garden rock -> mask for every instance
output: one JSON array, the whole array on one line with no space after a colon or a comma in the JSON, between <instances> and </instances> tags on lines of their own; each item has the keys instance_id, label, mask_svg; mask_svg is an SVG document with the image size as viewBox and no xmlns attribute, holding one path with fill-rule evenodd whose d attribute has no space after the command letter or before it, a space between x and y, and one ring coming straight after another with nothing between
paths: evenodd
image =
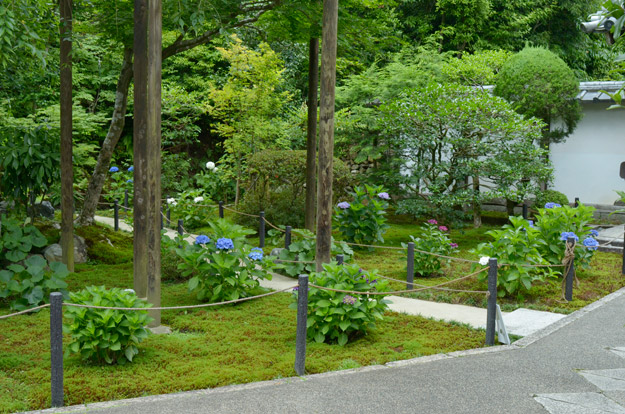
<instances>
[{"instance_id":1,"label":"garden rock","mask_svg":"<svg viewBox=\"0 0 625 414\"><path fill-rule=\"evenodd\" d=\"M87 247L84 238L74 235L74 263L86 263L88 258L87 253ZM55 261L59 262L62 261L62 249L59 243L55 243L47 247L43 252L46 259L51 262Z\"/></svg>"},{"instance_id":2,"label":"garden rock","mask_svg":"<svg viewBox=\"0 0 625 414\"><path fill-rule=\"evenodd\" d=\"M5 201L0 201L0 213L6 213L9 207L9 203Z\"/></svg>"},{"instance_id":3,"label":"garden rock","mask_svg":"<svg viewBox=\"0 0 625 414\"><path fill-rule=\"evenodd\" d=\"M47 201L43 201L43 202L34 206L34 209L35 215L41 216L48 219L54 219L54 214L55 210L51 203Z\"/></svg>"},{"instance_id":4,"label":"garden rock","mask_svg":"<svg viewBox=\"0 0 625 414\"><path fill-rule=\"evenodd\" d=\"M270 255L273 256L279 257L282 251L287 249L283 248L275 248L271 251Z\"/></svg>"}]
</instances>

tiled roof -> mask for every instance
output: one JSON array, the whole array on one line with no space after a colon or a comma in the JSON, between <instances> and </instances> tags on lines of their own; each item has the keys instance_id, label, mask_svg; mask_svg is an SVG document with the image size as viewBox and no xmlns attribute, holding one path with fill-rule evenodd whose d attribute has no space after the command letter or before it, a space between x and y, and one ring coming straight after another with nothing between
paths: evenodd
<instances>
[{"instance_id":1,"label":"tiled roof","mask_svg":"<svg viewBox=\"0 0 625 414\"><path fill-rule=\"evenodd\" d=\"M625 84L623 81L593 81L589 82L580 82L579 86L580 90L579 94L577 95L577 99L579 99L583 102L612 102L612 99L607 95L600 91L605 91L613 93L621 89ZM489 85L481 87L490 93L494 90L494 85Z\"/></svg>"}]
</instances>

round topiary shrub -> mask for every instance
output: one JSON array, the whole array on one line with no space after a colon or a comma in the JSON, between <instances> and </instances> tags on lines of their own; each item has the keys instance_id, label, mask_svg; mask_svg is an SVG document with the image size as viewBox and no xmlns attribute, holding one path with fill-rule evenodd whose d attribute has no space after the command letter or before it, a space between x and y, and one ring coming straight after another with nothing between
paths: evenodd
<instances>
[{"instance_id":1,"label":"round topiary shrub","mask_svg":"<svg viewBox=\"0 0 625 414\"><path fill-rule=\"evenodd\" d=\"M257 214L261 211L265 211L265 218L275 225L289 225L296 229L304 226L304 214L306 190L306 151L300 150L265 150L254 155L248 161L248 178L244 186L246 191L237 209L248 214ZM349 170L341 160L334 158L334 167L333 192L335 199L345 194L347 187L351 184ZM241 224L254 229L258 229L258 218L240 215L236 215L236 220Z\"/></svg>"},{"instance_id":2,"label":"round topiary shrub","mask_svg":"<svg viewBox=\"0 0 625 414\"><path fill-rule=\"evenodd\" d=\"M569 204L569 201L566 195L558 191L554 190L546 190L536 195L534 202L534 208L544 208L546 203L552 202L559 204L563 206Z\"/></svg>"}]
</instances>

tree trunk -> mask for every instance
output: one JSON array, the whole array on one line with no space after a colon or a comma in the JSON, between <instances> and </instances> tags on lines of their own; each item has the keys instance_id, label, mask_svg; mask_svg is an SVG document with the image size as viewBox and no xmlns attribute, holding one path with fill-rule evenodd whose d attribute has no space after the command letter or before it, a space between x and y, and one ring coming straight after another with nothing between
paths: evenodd
<instances>
[{"instance_id":1,"label":"tree trunk","mask_svg":"<svg viewBox=\"0 0 625 414\"><path fill-rule=\"evenodd\" d=\"M92 224L94 220L94 216L104 183L106 179L112 155L116 145L120 137L124 127L127 104L128 91L133 72L132 61L132 50L129 48L125 48L121 71L117 85L115 103L110 126L106 137L102 145L95 168L86 193L83 208L77 222L81 226L86 226Z\"/></svg>"},{"instance_id":2,"label":"tree trunk","mask_svg":"<svg viewBox=\"0 0 625 414\"><path fill-rule=\"evenodd\" d=\"M317 201L318 208L317 215L316 260L316 270L321 272L323 263L329 263L331 259L332 205L333 200L332 193L333 166L334 125L335 88L336 74L337 27L338 21L338 0L324 0L323 10L322 47L321 92L319 134L319 163Z\"/></svg>"},{"instance_id":3,"label":"tree trunk","mask_svg":"<svg viewBox=\"0 0 625 414\"><path fill-rule=\"evenodd\" d=\"M482 223L481 214L481 203L478 202L478 200L480 181L479 176L474 176L472 181L474 194L473 207L473 217L474 227L477 228L481 227Z\"/></svg>"},{"instance_id":4,"label":"tree trunk","mask_svg":"<svg viewBox=\"0 0 625 414\"><path fill-rule=\"evenodd\" d=\"M315 217L316 177L317 119L317 95L319 70L318 66L319 38L311 38L309 45L309 81L308 104L307 146L306 181L305 228L313 232L315 227Z\"/></svg>"}]
</instances>

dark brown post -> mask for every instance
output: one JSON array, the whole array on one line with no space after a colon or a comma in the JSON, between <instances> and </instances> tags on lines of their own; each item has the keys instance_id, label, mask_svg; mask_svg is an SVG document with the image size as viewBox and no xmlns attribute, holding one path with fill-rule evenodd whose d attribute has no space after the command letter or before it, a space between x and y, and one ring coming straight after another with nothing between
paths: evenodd
<instances>
[{"instance_id":1,"label":"dark brown post","mask_svg":"<svg viewBox=\"0 0 625 414\"><path fill-rule=\"evenodd\" d=\"M335 90L336 72L337 29L338 19L338 0L324 0L323 7L322 46L321 89L319 135L319 156L317 202L317 232L316 255L316 271L322 271L322 263L329 263L331 259L332 205L333 200L332 193L333 167L334 125Z\"/></svg>"},{"instance_id":2,"label":"dark brown post","mask_svg":"<svg viewBox=\"0 0 625 414\"><path fill-rule=\"evenodd\" d=\"M307 136L307 152L306 175L306 194L305 217L305 228L314 232L315 222L316 173L317 123L317 111L318 99L317 101L319 68L318 66L319 42L319 38L311 38L309 45L309 70L308 113Z\"/></svg>"},{"instance_id":3,"label":"dark brown post","mask_svg":"<svg viewBox=\"0 0 625 414\"><path fill-rule=\"evenodd\" d=\"M62 261L66 264L69 271L74 272L73 222L73 198L72 123L72 58L71 54L72 48L72 0L60 0L60 120L60 146L61 180L61 235Z\"/></svg>"},{"instance_id":4,"label":"dark brown post","mask_svg":"<svg viewBox=\"0 0 625 414\"><path fill-rule=\"evenodd\" d=\"M133 180L134 195L133 199L134 221L134 257L133 261L134 289L138 297L147 298L147 209L148 205L147 198L147 119L148 91L147 77L148 67L147 42L148 12L148 0L135 0L134 19L134 62L133 66L134 78L133 142L134 158L133 162L134 168Z\"/></svg>"}]
</instances>

